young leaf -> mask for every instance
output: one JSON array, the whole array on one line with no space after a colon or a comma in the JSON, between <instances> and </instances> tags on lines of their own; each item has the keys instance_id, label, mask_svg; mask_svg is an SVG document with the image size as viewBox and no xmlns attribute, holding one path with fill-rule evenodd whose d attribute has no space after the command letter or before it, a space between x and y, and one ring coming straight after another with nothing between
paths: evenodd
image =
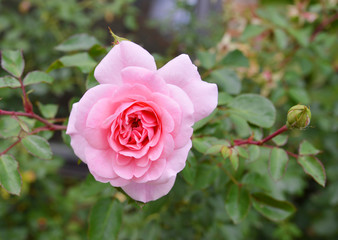
<instances>
[{"instance_id":1,"label":"young leaf","mask_svg":"<svg viewBox=\"0 0 338 240\"><path fill-rule=\"evenodd\" d=\"M221 63L227 66L238 67L249 67L249 63L248 59L244 56L242 52L236 49L236 50L229 52L221 61Z\"/></svg>"},{"instance_id":2,"label":"young leaf","mask_svg":"<svg viewBox=\"0 0 338 240\"><path fill-rule=\"evenodd\" d=\"M206 150L205 154L212 155L216 155L220 153L223 146L224 145L216 144L218 145L214 145L207 149L207 152Z\"/></svg>"},{"instance_id":3,"label":"young leaf","mask_svg":"<svg viewBox=\"0 0 338 240\"><path fill-rule=\"evenodd\" d=\"M25 137L21 141L26 150L35 156L44 159L51 159L52 157L52 152L49 143L43 138L39 136L33 135L29 135Z\"/></svg>"},{"instance_id":4,"label":"young leaf","mask_svg":"<svg viewBox=\"0 0 338 240\"><path fill-rule=\"evenodd\" d=\"M289 160L288 157L287 153L282 149L278 148L273 148L270 155L269 164L269 170L270 174L273 179L273 180L277 181L281 179L285 173L288 161Z\"/></svg>"},{"instance_id":5,"label":"young leaf","mask_svg":"<svg viewBox=\"0 0 338 240\"><path fill-rule=\"evenodd\" d=\"M225 206L226 210L232 221L236 224L242 221L247 215L249 211L251 202L249 193L245 188L232 184L228 190L225 202Z\"/></svg>"},{"instance_id":6,"label":"young leaf","mask_svg":"<svg viewBox=\"0 0 338 240\"><path fill-rule=\"evenodd\" d=\"M19 173L18 168L19 166L17 161L10 155L1 155L0 158L0 182L1 186L5 188L8 192L12 194L19 195L21 190L21 177Z\"/></svg>"},{"instance_id":7,"label":"young leaf","mask_svg":"<svg viewBox=\"0 0 338 240\"><path fill-rule=\"evenodd\" d=\"M315 155L321 152L319 151L321 150L316 149L312 144L305 140L300 144L299 153L301 155Z\"/></svg>"},{"instance_id":8,"label":"young leaf","mask_svg":"<svg viewBox=\"0 0 338 240\"><path fill-rule=\"evenodd\" d=\"M66 52L71 51L88 50L95 45L100 44L98 40L94 37L84 33L85 34L77 34L72 36L63 42L59 45L54 48L57 50Z\"/></svg>"},{"instance_id":9,"label":"young leaf","mask_svg":"<svg viewBox=\"0 0 338 240\"><path fill-rule=\"evenodd\" d=\"M24 85L28 85L40 83L42 82L50 84L52 83L54 79L48 74L44 72L38 71L34 71L27 74L23 81Z\"/></svg>"},{"instance_id":10,"label":"young leaf","mask_svg":"<svg viewBox=\"0 0 338 240\"><path fill-rule=\"evenodd\" d=\"M276 112L275 108L271 102L267 99L259 95L253 94L243 94L234 98L229 105L232 109L236 111L237 114L245 119L249 122L260 127L267 128L271 127L274 124L276 116Z\"/></svg>"},{"instance_id":11,"label":"young leaf","mask_svg":"<svg viewBox=\"0 0 338 240\"><path fill-rule=\"evenodd\" d=\"M254 193L256 194L252 194L253 204L254 208L260 213L264 216L273 221L279 222L284 220L291 216L296 210L295 208L290 202L278 200L271 197L262 193Z\"/></svg>"},{"instance_id":12,"label":"young leaf","mask_svg":"<svg viewBox=\"0 0 338 240\"><path fill-rule=\"evenodd\" d=\"M22 53L21 51L2 50L1 53L2 58L1 59L1 65L3 69L14 76L19 78L22 74L24 69L24 65L25 65Z\"/></svg>"},{"instance_id":13,"label":"young leaf","mask_svg":"<svg viewBox=\"0 0 338 240\"><path fill-rule=\"evenodd\" d=\"M298 158L298 162L302 167L305 172L306 173L311 176L314 180L322 186L325 187L326 181L326 174L325 169L323 165L320 160L315 157L311 156L302 156Z\"/></svg>"},{"instance_id":14,"label":"young leaf","mask_svg":"<svg viewBox=\"0 0 338 240\"><path fill-rule=\"evenodd\" d=\"M121 226L122 220L123 206L119 201L106 198L104 199L99 199L93 207L89 219L89 233L88 231L89 240L110 240L117 239L119 231Z\"/></svg>"},{"instance_id":15,"label":"young leaf","mask_svg":"<svg viewBox=\"0 0 338 240\"><path fill-rule=\"evenodd\" d=\"M13 77L11 76L3 76L5 77L0 77L0 88L4 88L6 87L13 88L17 88L21 86L19 81Z\"/></svg>"},{"instance_id":16,"label":"young leaf","mask_svg":"<svg viewBox=\"0 0 338 240\"><path fill-rule=\"evenodd\" d=\"M39 101L38 104L37 104L40 111L42 115L46 118L54 118L56 116L58 109L58 105L54 104L45 104L45 105L40 103Z\"/></svg>"}]
</instances>

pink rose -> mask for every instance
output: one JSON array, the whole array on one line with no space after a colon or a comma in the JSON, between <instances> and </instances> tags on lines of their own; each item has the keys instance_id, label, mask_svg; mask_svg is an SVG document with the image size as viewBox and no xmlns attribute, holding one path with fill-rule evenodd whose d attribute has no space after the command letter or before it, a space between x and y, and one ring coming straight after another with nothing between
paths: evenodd
<instances>
[{"instance_id":1,"label":"pink rose","mask_svg":"<svg viewBox=\"0 0 338 240\"><path fill-rule=\"evenodd\" d=\"M193 131L192 127L195 122L209 115L217 105L218 94L216 85L202 81L196 67L191 61L188 56L183 54L177 57L158 70L153 57L146 50L134 43L127 41L122 41L109 52L95 69L95 77L100 84L88 90L79 102L74 104L70 116L67 131L71 138L71 144L76 155L88 165L89 170L96 180L102 182L109 182L113 186L120 187L135 200L145 202L155 200L167 194L173 186L177 173L184 168L188 153L192 145L191 138Z\"/></svg>"}]
</instances>

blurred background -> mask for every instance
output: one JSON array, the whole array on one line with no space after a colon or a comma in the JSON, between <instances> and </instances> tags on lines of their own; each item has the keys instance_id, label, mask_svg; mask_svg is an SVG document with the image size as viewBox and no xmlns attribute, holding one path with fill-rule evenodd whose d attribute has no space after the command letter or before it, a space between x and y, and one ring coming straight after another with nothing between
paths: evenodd
<instances>
[{"instance_id":1,"label":"blurred background","mask_svg":"<svg viewBox=\"0 0 338 240\"><path fill-rule=\"evenodd\" d=\"M88 172L86 164L79 164L71 149L64 144L61 133L50 134L44 137L49 138L55 155L53 160L46 161L34 158L19 148L14 151L20 164L23 186L21 196L12 196L0 188L0 240L49 239L87 239L88 217L91 207L102 196L114 196L124 204L123 219L119 239L313 239L338 239L338 123L338 9L336 0L283 0L278 1L258 0L29 0L0 0L0 49L22 49L26 61L25 72L36 70L48 71L55 79L53 85L41 84L29 87L32 102L50 103L60 105L56 117L67 117L70 111L68 103L76 101L90 85L92 72L74 67L57 68L53 63L66 54L60 45L75 34L86 34L95 37L95 46L85 50L96 63L105 55L113 40L108 31L108 26L118 35L129 39L141 45L155 57L158 68L180 53L188 53L198 67L204 80L217 83L220 90L232 95L243 93L258 93L270 99L278 110L275 129L284 124L288 108L298 103L309 105L313 115L311 127L305 131L294 131L290 134L287 149L296 153L299 142L306 138L323 151L319 156L327 171L327 186L323 188L310 179L290 160L286 176L275 184L272 180L257 184L280 198L290 200L297 208L296 214L289 219L278 223L271 222L252 210L241 224L233 224L224 208L224 197L227 178L209 161L196 171L193 180L185 174L179 174L174 188L168 196L144 206L137 205L109 185L95 182ZM225 119L221 124L216 120L195 132L196 136L206 134L215 135L218 130L226 136L231 133L237 138L246 136L237 124ZM19 89L0 88L0 108L22 111ZM235 50L241 51L248 64L232 64L232 59L223 60L228 53ZM210 74L224 65L228 66L225 78L234 85L224 85L219 74ZM260 166L267 167L268 154L263 151L260 156L263 165L250 166L252 171L264 175L260 170ZM205 157L194 147L188 161L205 161ZM5 148L6 135L0 132L0 149ZM7 126L8 119L0 117L0 126ZM0 69L0 77L6 74Z\"/></svg>"}]
</instances>

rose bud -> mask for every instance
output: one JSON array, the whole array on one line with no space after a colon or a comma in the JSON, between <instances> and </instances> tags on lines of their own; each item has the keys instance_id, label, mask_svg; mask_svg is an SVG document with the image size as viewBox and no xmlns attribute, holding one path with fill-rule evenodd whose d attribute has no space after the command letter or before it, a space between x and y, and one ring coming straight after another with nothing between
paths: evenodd
<instances>
[{"instance_id":1,"label":"rose bud","mask_svg":"<svg viewBox=\"0 0 338 240\"><path fill-rule=\"evenodd\" d=\"M303 105L295 105L288 110L287 119L287 127L290 129L303 129L307 127L310 123L311 117L311 112L309 108Z\"/></svg>"}]
</instances>

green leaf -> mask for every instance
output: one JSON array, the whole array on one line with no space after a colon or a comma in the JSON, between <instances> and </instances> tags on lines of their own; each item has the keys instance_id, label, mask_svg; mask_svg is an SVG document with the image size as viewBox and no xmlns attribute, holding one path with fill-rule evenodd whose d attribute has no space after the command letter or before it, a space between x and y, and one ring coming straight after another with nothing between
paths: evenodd
<instances>
[{"instance_id":1,"label":"green leaf","mask_svg":"<svg viewBox=\"0 0 338 240\"><path fill-rule=\"evenodd\" d=\"M260 150L259 146L255 145L250 145L248 148L249 156L249 160L250 162L254 161L258 159L260 155Z\"/></svg>"},{"instance_id":2,"label":"green leaf","mask_svg":"<svg viewBox=\"0 0 338 240\"><path fill-rule=\"evenodd\" d=\"M88 53L80 53L72 55L62 57L58 60L63 64L64 67L77 67L84 73L88 73L95 67L96 63L89 55Z\"/></svg>"},{"instance_id":3,"label":"green leaf","mask_svg":"<svg viewBox=\"0 0 338 240\"><path fill-rule=\"evenodd\" d=\"M20 82L18 80L11 76L3 76L5 77L0 77L0 88L4 88L7 87L12 88L16 88L21 87Z\"/></svg>"},{"instance_id":4,"label":"green leaf","mask_svg":"<svg viewBox=\"0 0 338 240\"><path fill-rule=\"evenodd\" d=\"M229 189L226 198L225 203L225 207L228 214L234 223L236 224L242 221L247 215L249 211L251 202L249 192L245 189L234 184L232 184Z\"/></svg>"},{"instance_id":5,"label":"green leaf","mask_svg":"<svg viewBox=\"0 0 338 240\"><path fill-rule=\"evenodd\" d=\"M39 136L33 135L29 135L25 137L21 141L26 150L35 156L44 159L51 159L52 157L52 152L49 143L43 138Z\"/></svg>"},{"instance_id":6,"label":"green leaf","mask_svg":"<svg viewBox=\"0 0 338 240\"><path fill-rule=\"evenodd\" d=\"M247 137L251 135L251 129L249 125L246 120L242 117L237 115L238 114L230 114L229 117L234 125L235 129L236 133L237 131L238 136L242 138Z\"/></svg>"},{"instance_id":7,"label":"green leaf","mask_svg":"<svg viewBox=\"0 0 338 240\"><path fill-rule=\"evenodd\" d=\"M230 94L238 94L241 90L241 82L235 71L226 68L222 68L214 71L211 74L211 82L213 82L217 84L220 89Z\"/></svg>"},{"instance_id":8,"label":"green leaf","mask_svg":"<svg viewBox=\"0 0 338 240\"><path fill-rule=\"evenodd\" d=\"M230 101L231 103L232 98L233 98L232 96L225 92L219 92L218 97L218 106L227 105Z\"/></svg>"},{"instance_id":9,"label":"green leaf","mask_svg":"<svg viewBox=\"0 0 338 240\"><path fill-rule=\"evenodd\" d=\"M19 195L21 190L21 183L22 185L21 178L18 168L19 168L18 162L10 155L1 155L0 158L0 183L3 188L5 188L8 192L12 194Z\"/></svg>"},{"instance_id":10,"label":"green leaf","mask_svg":"<svg viewBox=\"0 0 338 240\"><path fill-rule=\"evenodd\" d=\"M94 37L84 33L82 34L77 34L72 36L63 42L59 45L54 48L57 50L67 52L71 51L88 50L94 46L100 44L98 40Z\"/></svg>"},{"instance_id":11,"label":"green leaf","mask_svg":"<svg viewBox=\"0 0 338 240\"><path fill-rule=\"evenodd\" d=\"M313 156L303 156L299 157L297 162L300 164L305 172L306 173L311 176L314 180L322 186L325 187L326 181L326 174L325 169L323 165L320 160Z\"/></svg>"},{"instance_id":12,"label":"green leaf","mask_svg":"<svg viewBox=\"0 0 338 240\"><path fill-rule=\"evenodd\" d=\"M310 28L298 29L291 28L287 28L287 30L291 36L293 36L299 44L303 47L307 47L309 45L310 41L309 41L311 33L311 29Z\"/></svg>"},{"instance_id":13,"label":"green leaf","mask_svg":"<svg viewBox=\"0 0 338 240\"><path fill-rule=\"evenodd\" d=\"M264 216L273 221L278 221L276 222L282 221L286 219L292 215L296 210L295 208L290 202L278 200L271 197L262 193L254 193L256 194L252 194L253 204L254 208L260 213Z\"/></svg>"},{"instance_id":14,"label":"green leaf","mask_svg":"<svg viewBox=\"0 0 338 240\"><path fill-rule=\"evenodd\" d=\"M288 38L286 34L283 30L279 29L274 29L274 34L276 42L279 48L283 50L284 48L285 50L288 44Z\"/></svg>"},{"instance_id":15,"label":"green leaf","mask_svg":"<svg viewBox=\"0 0 338 240\"><path fill-rule=\"evenodd\" d=\"M260 25L247 25L244 31L240 37L241 42L242 41L245 41L251 38L259 35L268 28L265 27Z\"/></svg>"},{"instance_id":16,"label":"green leaf","mask_svg":"<svg viewBox=\"0 0 338 240\"><path fill-rule=\"evenodd\" d=\"M9 50L4 50L2 51L1 52L1 65L3 69L14 76L19 78L22 74L24 69L24 65L25 65L23 57L22 52L17 50L13 51Z\"/></svg>"},{"instance_id":17,"label":"green leaf","mask_svg":"<svg viewBox=\"0 0 338 240\"><path fill-rule=\"evenodd\" d=\"M288 135L284 134L281 134L276 136L271 140L278 146L283 146L287 143L288 139Z\"/></svg>"},{"instance_id":18,"label":"green leaf","mask_svg":"<svg viewBox=\"0 0 338 240\"><path fill-rule=\"evenodd\" d=\"M20 126L18 122L13 118L10 116L1 116L0 121L0 136L1 136L5 138L16 136L18 136L18 135L20 131Z\"/></svg>"},{"instance_id":19,"label":"green leaf","mask_svg":"<svg viewBox=\"0 0 338 240\"><path fill-rule=\"evenodd\" d=\"M87 79L86 80L86 89L89 89L99 84L95 78L94 75L94 71L91 71L88 75Z\"/></svg>"},{"instance_id":20,"label":"green leaf","mask_svg":"<svg viewBox=\"0 0 338 240\"><path fill-rule=\"evenodd\" d=\"M217 113L218 109L217 111L217 107L209 116L205 118L200 120L193 125L193 127L194 131L195 131L201 128L207 124L210 120L214 118Z\"/></svg>"},{"instance_id":21,"label":"green leaf","mask_svg":"<svg viewBox=\"0 0 338 240\"><path fill-rule=\"evenodd\" d=\"M50 84L52 83L54 79L48 74L44 72L38 71L34 71L27 74L23 81L24 85L28 85L40 83L42 82Z\"/></svg>"},{"instance_id":22,"label":"green leaf","mask_svg":"<svg viewBox=\"0 0 338 240\"><path fill-rule=\"evenodd\" d=\"M197 163L196 159L193 154L194 153L190 152L189 153L186 165L182 172L182 174L185 180L190 184L194 184L195 179L196 175L197 167Z\"/></svg>"},{"instance_id":23,"label":"green leaf","mask_svg":"<svg viewBox=\"0 0 338 240\"><path fill-rule=\"evenodd\" d=\"M300 144L299 153L301 155L315 155L321 152L319 151L321 150L316 149L311 143L305 140Z\"/></svg>"},{"instance_id":24,"label":"green leaf","mask_svg":"<svg viewBox=\"0 0 338 240\"><path fill-rule=\"evenodd\" d=\"M58 105L54 104L43 104L39 102L37 103L39 110L44 117L47 118L54 118L56 116L58 109Z\"/></svg>"},{"instance_id":25,"label":"green leaf","mask_svg":"<svg viewBox=\"0 0 338 240\"><path fill-rule=\"evenodd\" d=\"M283 149L277 148L273 148L270 155L269 164L269 168L270 174L273 179L273 180L277 181L281 179L285 173L287 165L289 159L287 154Z\"/></svg>"},{"instance_id":26,"label":"green leaf","mask_svg":"<svg viewBox=\"0 0 338 240\"><path fill-rule=\"evenodd\" d=\"M231 150L230 161L232 165L232 167L235 168L233 169L237 171L239 166L239 160L238 153L236 149L232 148Z\"/></svg>"},{"instance_id":27,"label":"green leaf","mask_svg":"<svg viewBox=\"0 0 338 240\"><path fill-rule=\"evenodd\" d=\"M203 189L208 187L214 182L218 175L218 169L215 165L203 164L198 164L197 169L196 175L195 184L194 186L198 189Z\"/></svg>"},{"instance_id":28,"label":"green leaf","mask_svg":"<svg viewBox=\"0 0 338 240\"><path fill-rule=\"evenodd\" d=\"M297 103L299 103L307 105L310 103L310 98L308 94L305 89L296 87L292 88L290 88L288 92L289 96Z\"/></svg>"},{"instance_id":29,"label":"green leaf","mask_svg":"<svg viewBox=\"0 0 338 240\"><path fill-rule=\"evenodd\" d=\"M207 152L206 150L205 154L212 155L216 155L220 153L223 146L224 145L216 144L218 145L214 145L207 149Z\"/></svg>"},{"instance_id":30,"label":"green leaf","mask_svg":"<svg viewBox=\"0 0 338 240\"><path fill-rule=\"evenodd\" d=\"M211 144L209 142L202 138L193 138L192 142L193 144L193 148L197 150L198 152L203 153L203 154L207 152L207 151L211 146Z\"/></svg>"},{"instance_id":31,"label":"green leaf","mask_svg":"<svg viewBox=\"0 0 338 240\"><path fill-rule=\"evenodd\" d=\"M240 156L246 159L249 158L249 155L246 149L242 147L237 146L233 147L235 148L239 155Z\"/></svg>"},{"instance_id":32,"label":"green leaf","mask_svg":"<svg viewBox=\"0 0 338 240\"><path fill-rule=\"evenodd\" d=\"M216 55L213 53L208 52L204 51L198 51L197 54L198 59L200 60L201 66L205 68L205 69L209 69L213 67L215 65L216 61Z\"/></svg>"},{"instance_id":33,"label":"green leaf","mask_svg":"<svg viewBox=\"0 0 338 240\"><path fill-rule=\"evenodd\" d=\"M59 60L54 61L51 65L50 65L46 71L48 73L56 69L62 68L65 67L63 63Z\"/></svg>"},{"instance_id":34,"label":"green leaf","mask_svg":"<svg viewBox=\"0 0 338 240\"><path fill-rule=\"evenodd\" d=\"M229 52L221 61L221 63L227 66L236 67L249 67L249 62L246 56L240 51L236 49L236 50Z\"/></svg>"},{"instance_id":35,"label":"green leaf","mask_svg":"<svg viewBox=\"0 0 338 240\"><path fill-rule=\"evenodd\" d=\"M89 219L89 230L88 232L89 240L110 240L117 239L119 231L121 227L123 210L123 206L119 201L106 198L98 200L93 207Z\"/></svg>"},{"instance_id":36,"label":"green leaf","mask_svg":"<svg viewBox=\"0 0 338 240\"><path fill-rule=\"evenodd\" d=\"M237 112L235 113L242 117L249 122L260 127L266 128L270 128L274 124L276 116L276 112L275 108L271 102L267 99L259 95L253 94L243 94L234 98L228 106Z\"/></svg>"}]
</instances>

